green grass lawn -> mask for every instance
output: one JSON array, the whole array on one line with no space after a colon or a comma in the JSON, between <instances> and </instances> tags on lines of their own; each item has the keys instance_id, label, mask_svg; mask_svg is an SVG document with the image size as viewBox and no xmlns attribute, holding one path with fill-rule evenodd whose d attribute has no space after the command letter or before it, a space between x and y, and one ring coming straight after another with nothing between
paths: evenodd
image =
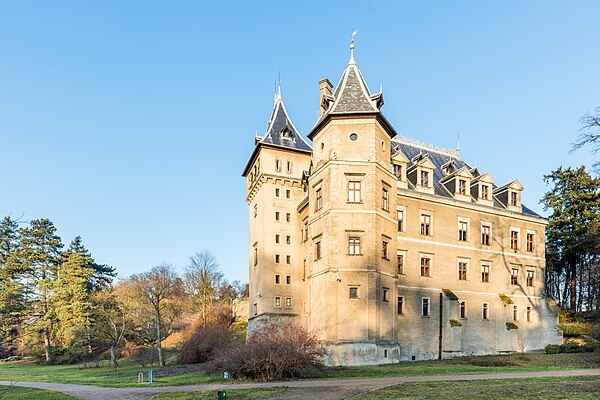
<instances>
[{"instance_id":1,"label":"green grass lawn","mask_svg":"<svg viewBox=\"0 0 600 400\"><path fill-rule=\"evenodd\" d=\"M514 372L590 368L600 368L600 352L593 353L534 354L519 355L521 354L466 357L452 359L414 362L407 362L377 366L353 367L325 368L319 373L319 377L326 378L393 376L435 375L446 374L474 374L498 372Z\"/></svg>"},{"instance_id":2,"label":"green grass lawn","mask_svg":"<svg viewBox=\"0 0 600 400\"><path fill-rule=\"evenodd\" d=\"M275 387L273 388L240 389L226 390L227 398L233 400L254 400L267 399L290 389L283 387ZM212 400L216 399L216 391L211 391L182 392L176 393L166 393L156 396L155 399L160 400Z\"/></svg>"},{"instance_id":3,"label":"green grass lawn","mask_svg":"<svg viewBox=\"0 0 600 400\"><path fill-rule=\"evenodd\" d=\"M72 400L77 398L57 392L45 390L10 386L0 386L0 399L5 400L33 400L31 399L40 400Z\"/></svg>"},{"instance_id":4,"label":"green grass lawn","mask_svg":"<svg viewBox=\"0 0 600 400\"><path fill-rule=\"evenodd\" d=\"M119 387L138 386L137 381L139 372L144 372L146 381L148 369L153 369L155 374L154 385L161 386L210 383L222 381L219 375L207 375L200 372L186 373L179 373L158 378L156 374L163 370L168 374L172 367L158 368L148 367L144 368L130 362L123 361L121 367L115 368L106 367L81 369L76 365L57 365L47 366L28 363L8 363L0 364L0 380L7 381L28 381L83 384L110 387Z\"/></svg>"},{"instance_id":5,"label":"green grass lawn","mask_svg":"<svg viewBox=\"0 0 600 400\"><path fill-rule=\"evenodd\" d=\"M557 400L561 399L578 400L591 400L600 398L600 377L596 376L584 377L540 378L510 380L506 379L502 380L470 381L414 383L403 384L367 393L356 398L360 400L377 400L400 399L423 400L462 400L466 398L470 400L485 400L489 399L500 400L525 399L534 400Z\"/></svg>"}]
</instances>

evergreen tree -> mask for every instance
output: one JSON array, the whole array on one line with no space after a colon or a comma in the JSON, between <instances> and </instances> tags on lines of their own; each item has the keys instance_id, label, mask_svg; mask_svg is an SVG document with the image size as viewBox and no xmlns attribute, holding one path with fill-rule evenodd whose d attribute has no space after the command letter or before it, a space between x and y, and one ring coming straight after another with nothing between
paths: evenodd
<instances>
[{"instance_id":1,"label":"evergreen tree","mask_svg":"<svg viewBox=\"0 0 600 400\"><path fill-rule=\"evenodd\" d=\"M93 269L93 273L88 283L89 285L90 291L96 291L108 288L117 275L115 267L96 263L94 259L92 258L90 253L83 244L81 236L77 236L70 244L67 254L72 253L79 253L86 261L88 266Z\"/></svg>"},{"instance_id":2,"label":"evergreen tree","mask_svg":"<svg viewBox=\"0 0 600 400\"><path fill-rule=\"evenodd\" d=\"M50 301L53 291L54 282L58 276L58 270L62 260L62 254L61 249L63 245L52 222L45 218L31 221L28 227L22 229L20 233L21 238L18 250L17 262L24 273L24 280L26 287L28 299L31 303L30 315L32 323L28 324L29 328L41 333L44 343L45 360L50 362L51 354L51 335L54 319L50 307Z\"/></svg>"}]
</instances>

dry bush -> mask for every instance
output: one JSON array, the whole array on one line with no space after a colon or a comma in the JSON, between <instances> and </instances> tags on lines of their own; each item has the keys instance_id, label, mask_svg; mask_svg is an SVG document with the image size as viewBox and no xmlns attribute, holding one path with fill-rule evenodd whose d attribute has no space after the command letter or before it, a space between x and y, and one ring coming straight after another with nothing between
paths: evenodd
<instances>
[{"instance_id":1,"label":"dry bush","mask_svg":"<svg viewBox=\"0 0 600 400\"><path fill-rule=\"evenodd\" d=\"M305 377L313 373L315 368L322 365L322 361L324 354L323 346L317 341L316 337L310 334L304 329L288 325L276 326L270 325L256 329L242 347L229 349L216 359L215 365L218 369L229 371L234 378L242 378L264 380L284 379Z\"/></svg>"},{"instance_id":2,"label":"dry bush","mask_svg":"<svg viewBox=\"0 0 600 400\"><path fill-rule=\"evenodd\" d=\"M194 332L188 340L184 342L181 349L180 360L181 364L191 364L202 363L212 361L215 355L232 347L237 347L239 342L233 333L229 331L225 325L209 325L207 326L200 326L196 328Z\"/></svg>"}]
</instances>

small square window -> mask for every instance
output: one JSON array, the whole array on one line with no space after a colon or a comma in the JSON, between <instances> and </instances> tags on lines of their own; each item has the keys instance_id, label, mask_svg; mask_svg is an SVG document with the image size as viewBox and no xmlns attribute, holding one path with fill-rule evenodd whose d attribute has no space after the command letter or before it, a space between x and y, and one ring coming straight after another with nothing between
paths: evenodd
<instances>
[{"instance_id":1,"label":"small square window","mask_svg":"<svg viewBox=\"0 0 600 400\"><path fill-rule=\"evenodd\" d=\"M352 299L358 299L358 287L350 287L349 290L349 298Z\"/></svg>"}]
</instances>

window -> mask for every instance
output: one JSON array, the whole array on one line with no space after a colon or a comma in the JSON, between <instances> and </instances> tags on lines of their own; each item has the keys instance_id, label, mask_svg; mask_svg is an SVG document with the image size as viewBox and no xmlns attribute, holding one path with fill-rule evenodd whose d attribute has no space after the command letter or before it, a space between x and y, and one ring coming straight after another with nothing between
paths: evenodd
<instances>
[{"instance_id":1,"label":"window","mask_svg":"<svg viewBox=\"0 0 600 400\"><path fill-rule=\"evenodd\" d=\"M289 161L287 163L287 172L290 173L292 172L292 163L293 162Z\"/></svg>"},{"instance_id":2,"label":"window","mask_svg":"<svg viewBox=\"0 0 600 400\"><path fill-rule=\"evenodd\" d=\"M518 250L519 246L519 232L515 230L511 230L510 235L510 246L511 250Z\"/></svg>"},{"instance_id":3,"label":"window","mask_svg":"<svg viewBox=\"0 0 600 400\"><path fill-rule=\"evenodd\" d=\"M526 285L531 287L532 285L533 287L534 279L534 271L532 270L527 270L526 281Z\"/></svg>"},{"instance_id":4,"label":"window","mask_svg":"<svg viewBox=\"0 0 600 400\"><path fill-rule=\"evenodd\" d=\"M360 255L360 238L358 237L349 237L348 246L348 255Z\"/></svg>"},{"instance_id":5,"label":"window","mask_svg":"<svg viewBox=\"0 0 600 400\"><path fill-rule=\"evenodd\" d=\"M320 210L322 207L322 193L321 188L320 188L316 190L316 210Z\"/></svg>"},{"instance_id":6,"label":"window","mask_svg":"<svg viewBox=\"0 0 600 400\"><path fill-rule=\"evenodd\" d=\"M350 287L349 290L349 298L352 299L358 299L358 287Z\"/></svg>"},{"instance_id":7,"label":"window","mask_svg":"<svg viewBox=\"0 0 600 400\"><path fill-rule=\"evenodd\" d=\"M482 306L482 319L484 320L488 320L489 318L489 304L487 303L483 303Z\"/></svg>"},{"instance_id":8,"label":"window","mask_svg":"<svg viewBox=\"0 0 600 400\"><path fill-rule=\"evenodd\" d=\"M512 268L511 271L510 281L511 285L518 285L518 279L519 269L517 268Z\"/></svg>"},{"instance_id":9,"label":"window","mask_svg":"<svg viewBox=\"0 0 600 400\"><path fill-rule=\"evenodd\" d=\"M399 274L403 274L405 273L404 268L404 254L398 251L397 254L397 273Z\"/></svg>"},{"instance_id":10,"label":"window","mask_svg":"<svg viewBox=\"0 0 600 400\"><path fill-rule=\"evenodd\" d=\"M275 212L275 221L280 221L280 212L276 211L278 212Z\"/></svg>"},{"instance_id":11,"label":"window","mask_svg":"<svg viewBox=\"0 0 600 400\"><path fill-rule=\"evenodd\" d=\"M399 179L397 180L402 180L402 167L403 166L394 164L393 167L394 175Z\"/></svg>"},{"instance_id":12,"label":"window","mask_svg":"<svg viewBox=\"0 0 600 400\"><path fill-rule=\"evenodd\" d=\"M286 213L286 222L290 222L291 220L291 213Z\"/></svg>"},{"instance_id":13,"label":"window","mask_svg":"<svg viewBox=\"0 0 600 400\"><path fill-rule=\"evenodd\" d=\"M481 228L481 244L484 245L489 246L491 241L491 226L487 225L482 225Z\"/></svg>"},{"instance_id":14,"label":"window","mask_svg":"<svg viewBox=\"0 0 600 400\"><path fill-rule=\"evenodd\" d=\"M429 185L429 173L430 172L421 170L420 173L420 185L424 187L428 187Z\"/></svg>"},{"instance_id":15,"label":"window","mask_svg":"<svg viewBox=\"0 0 600 400\"><path fill-rule=\"evenodd\" d=\"M257 204L255 204L254 207L254 216L256 219L257 215Z\"/></svg>"},{"instance_id":16,"label":"window","mask_svg":"<svg viewBox=\"0 0 600 400\"><path fill-rule=\"evenodd\" d=\"M490 282L490 266L485 264L484 264L482 265L481 266L481 281L484 282Z\"/></svg>"},{"instance_id":17,"label":"window","mask_svg":"<svg viewBox=\"0 0 600 400\"><path fill-rule=\"evenodd\" d=\"M257 265L258 263L258 249L256 244L254 247L254 265Z\"/></svg>"},{"instance_id":18,"label":"window","mask_svg":"<svg viewBox=\"0 0 600 400\"><path fill-rule=\"evenodd\" d=\"M467 263L465 262L459 262L458 265L458 279L461 280L467 280Z\"/></svg>"},{"instance_id":19,"label":"window","mask_svg":"<svg viewBox=\"0 0 600 400\"><path fill-rule=\"evenodd\" d=\"M315 241L315 260L317 260L321 258L321 241L317 241L316 243Z\"/></svg>"},{"instance_id":20,"label":"window","mask_svg":"<svg viewBox=\"0 0 600 400\"><path fill-rule=\"evenodd\" d=\"M257 303L255 303L253 304L254 308L254 315L257 315L258 314L258 310Z\"/></svg>"},{"instance_id":21,"label":"window","mask_svg":"<svg viewBox=\"0 0 600 400\"><path fill-rule=\"evenodd\" d=\"M286 275L286 284L289 285L291 284L291 275Z\"/></svg>"},{"instance_id":22,"label":"window","mask_svg":"<svg viewBox=\"0 0 600 400\"><path fill-rule=\"evenodd\" d=\"M361 201L361 182L359 181L349 181L348 186L348 202L353 203L360 203Z\"/></svg>"},{"instance_id":23,"label":"window","mask_svg":"<svg viewBox=\"0 0 600 400\"><path fill-rule=\"evenodd\" d=\"M275 164L276 171L280 172L279 171L281 170L281 161L278 159L276 159Z\"/></svg>"},{"instance_id":24,"label":"window","mask_svg":"<svg viewBox=\"0 0 600 400\"><path fill-rule=\"evenodd\" d=\"M513 321L517 321L518 319L518 307L519 306L515 305L513 307Z\"/></svg>"},{"instance_id":25,"label":"window","mask_svg":"<svg viewBox=\"0 0 600 400\"><path fill-rule=\"evenodd\" d=\"M458 240L461 241L467 241L468 223L467 221L459 221L458 224Z\"/></svg>"},{"instance_id":26,"label":"window","mask_svg":"<svg viewBox=\"0 0 600 400\"><path fill-rule=\"evenodd\" d=\"M281 275L277 274L275 276L275 284L280 284L280 276Z\"/></svg>"},{"instance_id":27,"label":"window","mask_svg":"<svg viewBox=\"0 0 600 400\"><path fill-rule=\"evenodd\" d=\"M431 236L431 216L427 214L421 214L420 234L423 235L427 236Z\"/></svg>"},{"instance_id":28,"label":"window","mask_svg":"<svg viewBox=\"0 0 600 400\"><path fill-rule=\"evenodd\" d=\"M527 306L526 311L526 319L528 322L531 321L531 310L532 310L531 306Z\"/></svg>"},{"instance_id":29,"label":"window","mask_svg":"<svg viewBox=\"0 0 600 400\"><path fill-rule=\"evenodd\" d=\"M309 240L308 239L308 221L306 218L304 221L303 231L302 235L303 237L303 241Z\"/></svg>"},{"instance_id":30,"label":"window","mask_svg":"<svg viewBox=\"0 0 600 400\"><path fill-rule=\"evenodd\" d=\"M461 301L460 303L459 301L459 314L461 319L466 319L466 303L465 301Z\"/></svg>"},{"instance_id":31,"label":"window","mask_svg":"<svg viewBox=\"0 0 600 400\"><path fill-rule=\"evenodd\" d=\"M398 228L398 232L403 232L405 227L404 226L404 210L402 209L398 209L397 212Z\"/></svg>"},{"instance_id":32,"label":"window","mask_svg":"<svg viewBox=\"0 0 600 400\"><path fill-rule=\"evenodd\" d=\"M388 256L388 242L385 240L382 241L382 245L381 258L384 259L389 259Z\"/></svg>"},{"instance_id":33,"label":"window","mask_svg":"<svg viewBox=\"0 0 600 400\"><path fill-rule=\"evenodd\" d=\"M287 265L291 264L291 255L286 255L286 264L289 264Z\"/></svg>"},{"instance_id":34,"label":"window","mask_svg":"<svg viewBox=\"0 0 600 400\"><path fill-rule=\"evenodd\" d=\"M390 210L389 209L388 193L388 189L384 188L382 190L382 209L386 211Z\"/></svg>"},{"instance_id":35,"label":"window","mask_svg":"<svg viewBox=\"0 0 600 400\"><path fill-rule=\"evenodd\" d=\"M352 141L356 141L358 138L358 134L356 133L351 133L349 137L350 140Z\"/></svg>"},{"instance_id":36,"label":"window","mask_svg":"<svg viewBox=\"0 0 600 400\"><path fill-rule=\"evenodd\" d=\"M389 288L385 288L385 286L382 290L382 301L385 302L389 302Z\"/></svg>"},{"instance_id":37,"label":"window","mask_svg":"<svg viewBox=\"0 0 600 400\"><path fill-rule=\"evenodd\" d=\"M462 179L459 179L458 182L458 194L466 195L466 180Z\"/></svg>"},{"instance_id":38,"label":"window","mask_svg":"<svg viewBox=\"0 0 600 400\"><path fill-rule=\"evenodd\" d=\"M291 191L290 189L286 189L286 198L289 199L291 198Z\"/></svg>"},{"instance_id":39,"label":"window","mask_svg":"<svg viewBox=\"0 0 600 400\"><path fill-rule=\"evenodd\" d=\"M424 277L430 277L430 275L431 259L426 257L421 257L420 266L420 275Z\"/></svg>"},{"instance_id":40,"label":"window","mask_svg":"<svg viewBox=\"0 0 600 400\"><path fill-rule=\"evenodd\" d=\"M275 243L278 244L280 243L280 236L279 234L275 234Z\"/></svg>"},{"instance_id":41,"label":"window","mask_svg":"<svg viewBox=\"0 0 600 400\"><path fill-rule=\"evenodd\" d=\"M404 300L403 296L398 296L397 299L397 311L398 315L402 315L403 313L403 306Z\"/></svg>"},{"instance_id":42,"label":"window","mask_svg":"<svg viewBox=\"0 0 600 400\"><path fill-rule=\"evenodd\" d=\"M428 298L422 298L422 316L425 317L429 317L430 315L430 299Z\"/></svg>"},{"instance_id":43,"label":"window","mask_svg":"<svg viewBox=\"0 0 600 400\"><path fill-rule=\"evenodd\" d=\"M280 196L280 190L279 188L275 188L275 197L279 198Z\"/></svg>"},{"instance_id":44,"label":"window","mask_svg":"<svg viewBox=\"0 0 600 400\"><path fill-rule=\"evenodd\" d=\"M518 206L518 193L516 192L510 192L510 205L513 206Z\"/></svg>"},{"instance_id":45,"label":"window","mask_svg":"<svg viewBox=\"0 0 600 400\"><path fill-rule=\"evenodd\" d=\"M275 296L274 301L274 306L277 307L281 307L281 297L279 296Z\"/></svg>"},{"instance_id":46,"label":"window","mask_svg":"<svg viewBox=\"0 0 600 400\"><path fill-rule=\"evenodd\" d=\"M292 306L292 298L290 297L286 297L285 302L285 307L287 308L291 308Z\"/></svg>"},{"instance_id":47,"label":"window","mask_svg":"<svg viewBox=\"0 0 600 400\"><path fill-rule=\"evenodd\" d=\"M291 237L290 235L286 235L286 244L289 245L291 244Z\"/></svg>"},{"instance_id":48,"label":"window","mask_svg":"<svg viewBox=\"0 0 600 400\"><path fill-rule=\"evenodd\" d=\"M533 252L534 250L534 234L532 233L527 233L526 236L526 248L527 252Z\"/></svg>"},{"instance_id":49,"label":"window","mask_svg":"<svg viewBox=\"0 0 600 400\"><path fill-rule=\"evenodd\" d=\"M489 199L489 186L487 185L481 185L481 198L487 200Z\"/></svg>"},{"instance_id":50,"label":"window","mask_svg":"<svg viewBox=\"0 0 600 400\"><path fill-rule=\"evenodd\" d=\"M280 256L281 255L277 254L275 256L275 263L278 264L280 263Z\"/></svg>"}]
</instances>

